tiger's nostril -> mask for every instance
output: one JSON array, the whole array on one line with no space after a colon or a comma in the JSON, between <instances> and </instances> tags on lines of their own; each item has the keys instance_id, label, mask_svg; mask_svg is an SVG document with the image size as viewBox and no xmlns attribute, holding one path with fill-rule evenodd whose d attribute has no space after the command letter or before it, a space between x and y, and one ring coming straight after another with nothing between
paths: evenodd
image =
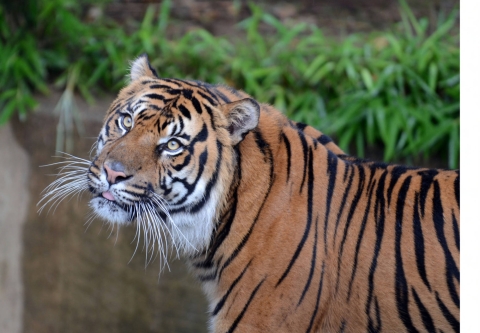
<instances>
[{"instance_id":1,"label":"tiger's nostril","mask_svg":"<svg viewBox=\"0 0 480 333\"><path fill-rule=\"evenodd\" d=\"M104 167L107 175L107 179L110 184L115 184L128 179L131 178L124 173L124 169L123 165L119 162L115 161L116 162L108 163L104 163Z\"/></svg>"}]
</instances>

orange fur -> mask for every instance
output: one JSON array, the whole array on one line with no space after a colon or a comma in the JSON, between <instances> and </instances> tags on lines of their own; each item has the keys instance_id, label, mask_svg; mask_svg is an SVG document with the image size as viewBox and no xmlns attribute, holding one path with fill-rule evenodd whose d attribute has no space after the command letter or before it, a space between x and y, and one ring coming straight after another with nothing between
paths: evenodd
<instances>
[{"instance_id":1,"label":"orange fur","mask_svg":"<svg viewBox=\"0 0 480 333\"><path fill-rule=\"evenodd\" d=\"M122 90L107 114L99 142L99 150L89 173L93 193L97 195L106 190L104 163L121 163L127 190L138 195L128 200L149 200L152 191L162 195L169 191L159 187L167 173L186 175L186 182L202 182L206 199L177 208L186 222L183 231L189 233L191 228L202 228L200 240L192 236L197 251L185 251L193 271L202 283L210 303L211 332L392 332L440 330L446 332L459 329L459 249L458 238L459 218L458 171L411 168L367 161L348 156L322 133L310 127L290 121L273 107L261 103L257 127L248 127L256 120L257 104L247 94L222 86L215 86L193 81L158 79L144 56L133 63L132 83ZM158 152L159 142L173 126L182 126L190 138L180 153ZM120 129L117 122L125 111L133 115L133 127L129 130ZM210 220L191 221L184 216L197 209ZM203 129L209 130L205 141L193 141ZM172 220L164 223L178 223L172 209ZM171 127L161 128L173 118ZM175 201L166 194L165 202ZM207 192L209 180L212 193Z\"/></svg>"}]
</instances>

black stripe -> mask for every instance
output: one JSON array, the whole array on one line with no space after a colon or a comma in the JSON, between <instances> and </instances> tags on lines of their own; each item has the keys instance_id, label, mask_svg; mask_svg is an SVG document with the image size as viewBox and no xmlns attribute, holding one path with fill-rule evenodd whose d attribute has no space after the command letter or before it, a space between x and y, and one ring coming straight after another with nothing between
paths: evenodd
<instances>
[{"instance_id":1,"label":"black stripe","mask_svg":"<svg viewBox=\"0 0 480 333\"><path fill-rule=\"evenodd\" d=\"M309 150L309 154L308 183L307 210L307 217L306 226L302 237L291 259L287 268L277 283L275 287L278 287L286 277L296 261L308 237L309 232L311 227L312 220L313 200L314 175L313 166L313 154L311 146Z\"/></svg>"},{"instance_id":2,"label":"black stripe","mask_svg":"<svg viewBox=\"0 0 480 333\"><path fill-rule=\"evenodd\" d=\"M244 315L255 295L258 291L260 287L263 283L265 280L265 278L259 282L259 283L252 292L247 302L241 312L237 317L227 332L228 333L233 333L236 328L243 317Z\"/></svg>"},{"instance_id":3,"label":"black stripe","mask_svg":"<svg viewBox=\"0 0 480 333\"><path fill-rule=\"evenodd\" d=\"M207 146L200 155L198 160L199 170L195 180L190 184L186 179L182 179L174 177L172 177L173 182L177 182L182 183L185 188L186 188L187 192L181 199L173 203L175 205L180 205L187 201L188 197L193 193L196 188L198 181L202 177L208 157L208 150ZM211 192L206 190L205 193L200 202L193 207L188 210L192 213L197 212L207 201ZM176 213L184 210L184 208L179 208L175 209L171 209L169 213ZM214 176L218 173L218 169L216 169L214 175ZM214 177L212 177L209 182L210 183Z\"/></svg>"},{"instance_id":4,"label":"black stripe","mask_svg":"<svg viewBox=\"0 0 480 333\"><path fill-rule=\"evenodd\" d=\"M268 182L269 186L266 192L261 205L246 235L242 239L242 240L238 245L230 256L223 265L220 270L218 279L220 279L223 272L241 251L249 239L255 225L256 224L265 204L270 193L273 185L274 169L274 165L272 162L272 153L270 149L268 143L264 148L268 153L268 155L266 163L268 163L270 167L270 173ZM261 139L260 132L259 134Z\"/></svg>"},{"instance_id":5,"label":"black stripe","mask_svg":"<svg viewBox=\"0 0 480 333\"><path fill-rule=\"evenodd\" d=\"M369 193L367 204L361 225L356 244L353 267L349 284L347 300L349 300L351 296L352 287L355 276L358 263L358 258L362 241L363 241L363 237L368 219L368 215L369 215L373 192L373 188L374 188L376 184L376 180L373 180L374 172L372 169L370 177L369 184L367 187L367 193Z\"/></svg>"},{"instance_id":6,"label":"black stripe","mask_svg":"<svg viewBox=\"0 0 480 333\"><path fill-rule=\"evenodd\" d=\"M115 114L111 116L110 116L108 120L105 123L105 136L110 136L110 125L109 125L112 120L116 115Z\"/></svg>"},{"instance_id":7,"label":"black stripe","mask_svg":"<svg viewBox=\"0 0 480 333\"><path fill-rule=\"evenodd\" d=\"M171 129L171 134L169 135L174 136L175 136L177 131L177 124L174 124L172 130Z\"/></svg>"},{"instance_id":8,"label":"black stripe","mask_svg":"<svg viewBox=\"0 0 480 333\"><path fill-rule=\"evenodd\" d=\"M191 115L189 111L184 105L180 104L178 107L178 109L182 114L185 117L189 119L191 119Z\"/></svg>"},{"instance_id":9,"label":"black stripe","mask_svg":"<svg viewBox=\"0 0 480 333\"><path fill-rule=\"evenodd\" d=\"M95 178L99 180L100 179L98 175L90 171L89 171L87 175L88 176L94 177Z\"/></svg>"},{"instance_id":10,"label":"black stripe","mask_svg":"<svg viewBox=\"0 0 480 333\"><path fill-rule=\"evenodd\" d=\"M389 207L391 202L391 198L393 191L394 187L399 179L401 175L407 171L405 167L402 167L396 166L391 169L390 174L391 176L390 183L389 187L387 191L387 199L388 205Z\"/></svg>"},{"instance_id":11,"label":"black stripe","mask_svg":"<svg viewBox=\"0 0 480 333\"><path fill-rule=\"evenodd\" d=\"M323 280L324 272L325 262L322 262L321 275L320 279L320 283L317 295L315 308L309 323L309 325L306 331L306 333L309 333L311 330L313 326L314 320L318 311L319 303L321 296L323 285Z\"/></svg>"},{"instance_id":12,"label":"black stripe","mask_svg":"<svg viewBox=\"0 0 480 333\"><path fill-rule=\"evenodd\" d=\"M221 143L217 140L217 144L218 156L217 158L215 170L213 174L209 180L205 189L202 200L201 200L194 206L190 208L190 213L197 213L202 207L203 209L204 204L207 203L210 198L212 188L215 186L218 180L218 175L220 171L220 167L222 160L223 151L223 147ZM196 180L195 185L197 182ZM200 162L201 164L201 159Z\"/></svg>"},{"instance_id":13,"label":"black stripe","mask_svg":"<svg viewBox=\"0 0 480 333\"><path fill-rule=\"evenodd\" d=\"M210 120L213 131L214 130L216 129L216 125L215 125L213 113L212 108L205 104L203 105L210 117Z\"/></svg>"},{"instance_id":14,"label":"black stripe","mask_svg":"<svg viewBox=\"0 0 480 333\"><path fill-rule=\"evenodd\" d=\"M172 88L167 92L171 95L176 95L175 99L178 99L179 95L183 95L182 94L183 89L174 89Z\"/></svg>"},{"instance_id":15,"label":"black stripe","mask_svg":"<svg viewBox=\"0 0 480 333\"><path fill-rule=\"evenodd\" d=\"M338 292L342 259L344 248L350 225L353 220L353 216L363 191L365 179L365 173L364 169L362 165L357 165L355 166L358 170L358 180L359 178L358 188L356 193L351 204L344 231L342 240L340 246L337 268L336 292Z\"/></svg>"},{"instance_id":16,"label":"black stripe","mask_svg":"<svg viewBox=\"0 0 480 333\"><path fill-rule=\"evenodd\" d=\"M187 155L184 160L183 163L176 165L172 165L172 168L178 172L179 171L185 167L185 166L189 164L191 159L191 155Z\"/></svg>"},{"instance_id":17,"label":"black stripe","mask_svg":"<svg viewBox=\"0 0 480 333\"><path fill-rule=\"evenodd\" d=\"M197 276L197 278L200 282L204 282L211 281L215 280L216 274L216 272L211 273L206 275L201 275Z\"/></svg>"},{"instance_id":18,"label":"black stripe","mask_svg":"<svg viewBox=\"0 0 480 333\"><path fill-rule=\"evenodd\" d=\"M132 187L138 189L145 190L143 191L148 190L153 191L153 188L151 184L149 188L145 186L143 186L136 184L130 184L129 187Z\"/></svg>"},{"instance_id":19,"label":"black stripe","mask_svg":"<svg viewBox=\"0 0 480 333\"><path fill-rule=\"evenodd\" d=\"M436 332L432 317L431 316L426 308L421 301L417 293L413 287L412 288L412 293L422 318L422 321L424 325L428 332Z\"/></svg>"},{"instance_id":20,"label":"black stripe","mask_svg":"<svg viewBox=\"0 0 480 333\"><path fill-rule=\"evenodd\" d=\"M227 237L231 229L231 227L236 216L236 212L238 201L238 183L235 187L234 192L232 196L232 203L227 211L228 215L228 219L225 221L223 217L220 222L223 226L216 234L212 244L209 248L209 252L204 262L200 264L196 264L195 267L211 267L213 264L212 260L216 252L223 242ZM241 164L241 155L237 148L237 165L240 166ZM235 179L241 179L241 169L239 166L236 170L237 174Z\"/></svg>"},{"instance_id":21,"label":"black stripe","mask_svg":"<svg viewBox=\"0 0 480 333\"><path fill-rule=\"evenodd\" d=\"M195 109L198 114L202 114L203 110L202 111L202 107L200 103L196 97L192 97L191 101L193 106L194 106Z\"/></svg>"},{"instance_id":22,"label":"black stripe","mask_svg":"<svg viewBox=\"0 0 480 333\"><path fill-rule=\"evenodd\" d=\"M137 126L141 121L145 121L148 120L152 118L157 115L155 113L149 114L145 112L143 112L139 114L137 118Z\"/></svg>"},{"instance_id":23,"label":"black stripe","mask_svg":"<svg viewBox=\"0 0 480 333\"><path fill-rule=\"evenodd\" d=\"M327 167L328 183L327 187L326 206L326 210L324 224L324 245L325 253L327 253L327 233L329 220L329 216L332 198L333 198L333 192L335 187L335 183L337 175L337 162L338 164L337 158L331 151L327 150Z\"/></svg>"},{"instance_id":24,"label":"black stripe","mask_svg":"<svg viewBox=\"0 0 480 333\"><path fill-rule=\"evenodd\" d=\"M437 171L432 169L433 170L427 170L419 172L419 175L421 175L421 182L419 202L420 202L421 216L424 217L425 213L425 209L426 201L428 193L429 190L435 177L438 173Z\"/></svg>"},{"instance_id":25,"label":"black stripe","mask_svg":"<svg viewBox=\"0 0 480 333\"><path fill-rule=\"evenodd\" d=\"M439 306L444 316L454 330L456 332L460 332L460 324L458 320L454 317L439 297L438 292L436 292L436 299Z\"/></svg>"},{"instance_id":26,"label":"black stripe","mask_svg":"<svg viewBox=\"0 0 480 333\"><path fill-rule=\"evenodd\" d=\"M419 197L418 191L415 195L414 205L413 210L413 231L415 251L416 262L418 271L423 281L431 292L431 287L429 282L427 278L425 266L425 252L424 239L419 211L420 210Z\"/></svg>"},{"instance_id":27,"label":"black stripe","mask_svg":"<svg viewBox=\"0 0 480 333\"><path fill-rule=\"evenodd\" d=\"M256 130L254 132L255 137L255 141L258 147L264 156L271 156L269 145L264 139L260 131ZM263 160L266 162L269 160L265 159Z\"/></svg>"},{"instance_id":28,"label":"black stripe","mask_svg":"<svg viewBox=\"0 0 480 333\"><path fill-rule=\"evenodd\" d=\"M381 331L381 320L379 310L376 312L377 324L375 328L370 309L373 297L374 279L375 274L384 233L385 221L385 198L384 194L385 188L385 182L388 172L386 169L382 174L379 180L376 192L376 199L374 208L375 216L375 235L376 237L374 249L374 253L369 271L368 280L368 293L365 312L368 314L368 332ZM376 306L378 306L378 302L376 302Z\"/></svg>"},{"instance_id":29,"label":"black stripe","mask_svg":"<svg viewBox=\"0 0 480 333\"><path fill-rule=\"evenodd\" d=\"M179 116L178 118L179 124L179 128L178 133L173 134L179 137L183 137L187 136L188 137L187 141L191 137L186 134L179 134L184 131L185 126L184 124L183 117Z\"/></svg>"},{"instance_id":30,"label":"black stripe","mask_svg":"<svg viewBox=\"0 0 480 333\"><path fill-rule=\"evenodd\" d=\"M218 249L226 238L230 232L232 223L236 216L236 210L238 201L238 197L237 193L235 193L233 202L228 211L228 219L222 223L223 227L216 233L213 240L213 244L209 247L208 254L204 261L194 264L194 267L199 268L209 268L213 267L214 263L213 264L213 259ZM218 260L219 263L222 260Z\"/></svg>"},{"instance_id":31,"label":"black stripe","mask_svg":"<svg viewBox=\"0 0 480 333\"><path fill-rule=\"evenodd\" d=\"M171 87L166 85L158 84L153 84L149 86L149 89L167 89L167 90L171 89ZM155 81L144 81L144 84L148 84L153 82Z\"/></svg>"},{"instance_id":32,"label":"black stripe","mask_svg":"<svg viewBox=\"0 0 480 333\"><path fill-rule=\"evenodd\" d=\"M460 251L460 236L458 222L455 216L454 210L452 208L452 220L453 230L455 238L455 243L458 251L459 249Z\"/></svg>"},{"instance_id":33,"label":"black stripe","mask_svg":"<svg viewBox=\"0 0 480 333\"><path fill-rule=\"evenodd\" d=\"M176 79L174 79L162 78L162 81L164 81L177 85L178 87L182 87L181 86L183 82L183 81ZM179 83L177 82L180 81L181 83ZM169 87L170 89L173 87Z\"/></svg>"},{"instance_id":34,"label":"black stripe","mask_svg":"<svg viewBox=\"0 0 480 333\"><path fill-rule=\"evenodd\" d=\"M297 128L303 132L304 130L308 125L304 123L298 122L295 123Z\"/></svg>"},{"instance_id":35,"label":"black stripe","mask_svg":"<svg viewBox=\"0 0 480 333\"><path fill-rule=\"evenodd\" d=\"M142 197L143 192L147 189L144 187L135 187L138 189L142 190L142 192L134 192L130 190L124 189L122 192L130 195L137 198ZM128 200L124 195L123 198L127 199Z\"/></svg>"},{"instance_id":36,"label":"black stripe","mask_svg":"<svg viewBox=\"0 0 480 333\"><path fill-rule=\"evenodd\" d=\"M342 160L346 163L343 163L345 169L343 175L343 180L344 184L347 178L347 176L350 171L351 167L349 163L344 161L345 160Z\"/></svg>"},{"instance_id":37,"label":"black stripe","mask_svg":"<svg viewBox=\"0 0 480 333\"><path fill-rule=\"evenodd\" d=\"M156 111L162 111L163 109L159 107L154 104L149 103L147 107L147 108L152 109ZM136 106L134 112L136 112L136 108L137 109L142 105L138 105L137 108Z\"/></svg>"},{"instance_id":38,"label":"black stripe","mask_svg":"<svg viewBox=\"0 0 480 333\"><path fill-rule=\"evenodd\" d=\"M183 97L189 100L191 100L193 95L193 91L190 89L189 89L186 88L181 91L182 96L185 96Z\"/></svg>"},{"instance_id":39,"label":"black stripe","mask_svg":"<svg viewBox=\"0 0 480 333\"><path fill-rule=\"evenodd\" d=\"M226 300L234 288L241 279L250 265L253 259L251 259L246 266L242 271L238 277L232 283L227 291L217 304L214 309L212 313L212 317L213 316L217 315L224 305Z\"/></svg>"},{"instance_id":40,"label":"black stripe","mask_svg":"<svg viewBox=\"0 0 480 333\"><path fill-rule=\"evenodd\" d=\"M200 91L198 91L198 94L208 101L212 106L215 106L219 104L211 98L211 97L204 93Z\"/></svg>"},{"instance_id":41,"label":"black stripe","mask_svg":"<svg viewBox=\"0 0 480 333\"><path fill-rule=\"evenodd\" d=\"M301 304L310 286L314 273L316 262L317 243L318 227L318 215L315 222L315 233L314 238L312 255L311 264L309 275L301 296L298 303L297 302L297 307Z\"/></svg>"},{"instance_id":42,"label":"black stripe","mask_svg":"<svg viewBox=\"0 0 480 333\"><path fill-rule=\"evenodd\" d=\"M282 138L284 143L285 143L287 155L287 177L286 182L288 183L290 175L291 163L291 146L289 141L285 134L285 133L282 132Z\"/></svg>"},{"instance_id":43,"label":"black stripe","mask_svg":"<svg viewBox=\"0 0 480 333\"><path fill-rule=\"evenodd\" d=\"M454 277L458 282L460 279L460 275L459 270L454 261L452 254L449 249L444 232L444 213L441 201L440 192L440 187L438 181L434 181L433 208L433 219L436 232L438 240L442 247L444 253L446 264L446 274L447 284L449 291L451 297L456 306L459 307L459 296L456 290L454 280L453 282Z\"/></svg>"},{"instance_id":44,"label":"black stripe","mask_svg":"<svg viewBox=\"0 0 480 333\"><path fill-rule=\"evenodd\" d=\"M193 147L196 143L201 142L205 142L207 139L209 135L209 133L207 125L204 122L201 131L195 136L191 142L190 141L189 147ZM192 153L193 153L193 151L189 152Z\"/></svg>"},{"instance_id":45,"label":"black stripe","mask_svg":"<svg viewBox=\"0 0 480 333\"><path fill-rule=\"evenodd\" d=\"M172 119L168 119L164 121L161 127L160 131L166 130L165 129L168 125L172 123Z\"/></svg>"},{"instance_id":46,"label":"black stripe","mask_svg":"<svg viewBox=\"0 0 480 333\"><path fill-rule=\"evenodd\" d=\"M149 93L151 94L147 94L142 97L144 97L152 99L164 101L165 99L166 98L162 95L155 93Z\"/></svg>"},{"instance_id":47,"label":"black stripe","mask_svg":"<svg viewBox=\"0 0 480 333\"><path fill-rule=\"evenodd\" d=\"M338 210L337 216L334 233L334 247L336 243L336 236L341 216L343 215L344 209L346 202L346 200L350 192L351 186L352 186L355 169L355 168L347 164L345 164L344 181L345 183L345 176L349 173L350 173L346 189L345 190L342 199L339 211Z\"/></svg>"},{"instance_id":48,"label":"black stripe","mask_svg":"<svg viewBox=\"0 0 480 333\"><path fill-rule=\"evenodd\" d=\"M332 139L326 135L322 134L321 136L317 138L317 142L318 141L323 145L325 145L333 141L332 140Z\"/></svg>"},{"instance_id":49,"label":"black stripe","mask_svg":"<svg viewBox=\"0 0 480 333\"><path fill-rule=\"evenodd\" d=\"M397 307L397 312L408 332L419 332L414 326L411 319L408 307L409 302L408 295L408 284L405 275L403 264L401 249L401 242L403 223L404 222L403 217L406 197L411 181L411 176L408 176L404 181L398 193L395 215L396 215L395 232L395 295Z\"/></svg>"},{"instance_id":50,"label":"black stripe","mask_svg":"<svg viewBox=\"0 0 480 333\"><path fill-rule=\"evenodd\" d=\"M152 80L144 80L140 82L142 83L140 84L145 85L157 82L158 81ZM131 90L134 92L135 92L134 90L136 89ZM129 96L131 93L132 92L129 92Z\"/></svg>"},{"instance_id":51,"label":"black stripe","mask_svg":"<svg viewBox=\"0 0 480 333\"><path fill-rule=\"evenodd\" d=\"M302 144L303 158L304 165L303 168L303 173L302 180L300 188L300 193L302 192L304 183L305 182L307 165L308 161L307 159L308 149L307 143L304 135L302 131L297 131L298 134L300 138Z\"/></svg>"}]
</instances>

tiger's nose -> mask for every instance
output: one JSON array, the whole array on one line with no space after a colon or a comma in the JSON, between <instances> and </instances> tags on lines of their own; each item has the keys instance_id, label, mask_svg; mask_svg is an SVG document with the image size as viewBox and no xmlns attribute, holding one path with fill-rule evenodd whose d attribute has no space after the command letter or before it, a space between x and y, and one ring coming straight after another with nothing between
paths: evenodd
<instances>
[{"instance_id":1,"label":"tiger's nose","mask_svg":"<svg viewBox=\"0 0 480 333\"><path fill-rule=\"evenodd\" d=\"M115 184L128 178L124 172L125 170L124 166L119 162L115 161L115 162L104 163L104 167L107 175L107 179L110 184Z\"/></svg>"}]
</instances>

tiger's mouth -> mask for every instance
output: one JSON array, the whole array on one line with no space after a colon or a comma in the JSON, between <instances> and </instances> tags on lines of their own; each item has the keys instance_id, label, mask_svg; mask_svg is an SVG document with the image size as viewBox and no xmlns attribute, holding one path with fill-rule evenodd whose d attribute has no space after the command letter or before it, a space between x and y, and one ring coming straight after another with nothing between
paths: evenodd
<instances>
[{"instance_id":1,"label":"tiger's mouth","mask_svg":"<svg viewBox=\"0 0 480 333\"><path fill-rule=\"evenodd\" d=\"M103 200L108 204L114 205L128 212L130 210L134 209L135 205L131 204L122 203L118 201L110 194L111 198L105 197L104 193L106 193L106 192L104 192L96 196L97 197ZM108 193L109 193L108 191L107 192Z\"/></svg>"},{"instance_id":2,"label":"tiger's mouth","mask_svg":"<svg viewBox=\"0 0 480 333\"><path fill-rule=\"evenodd\" d=\"M155 194L143 196L137 200L127 203L123 202L117 198L122 193L113 193L108 190L99 193L92 188L91 190L93 197L90 202L90 206L99 216L112 223L131 223L139 219L143 219L155 216L155 220L164 222L168 221L168 210L165 209L165 205L158 199L158 195ZM151 216L145 216L146 214Z\"/></svg>"},{"instance_id":3,"label":"tiger's mouth","mask_svg":"<svg viewBox=\"0 0 480 333\"><path fill-rule=\"evenodd\" d=\"M121 224L132 223L137 215L135 205L129 205L119 202L115 200L109 200L105 198L100 194L93 197L90 201L89 205L97 215L103 219L108 221L112 223L117 223Z\"/></svg>"}]
</instances>

